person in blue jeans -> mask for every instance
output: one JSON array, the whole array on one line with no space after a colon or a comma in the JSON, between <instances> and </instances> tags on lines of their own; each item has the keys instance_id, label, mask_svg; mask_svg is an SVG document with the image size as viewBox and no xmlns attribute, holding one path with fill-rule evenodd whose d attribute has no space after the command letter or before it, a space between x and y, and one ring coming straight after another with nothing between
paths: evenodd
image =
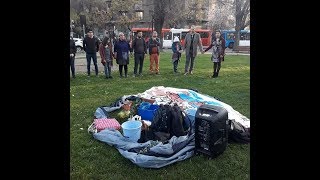
<instances>
[{"instance_id":1,"label":"person in blue jeans","mask_svg":"<svg viewBox=\"0 0 320 180\"><path fill-rule=\"evenodd\" d=\"M87 65L87 73L89 77L90 75L90 70L91 60L92 58L95 67L95 71L96 77L98 74L97 56L96 54L99 50L99 46L100 42L98 38L94 36L92 30L90 30L87 32L87 36L84 38L83 43L83 48L86 53Z\"/></svg>"},{"instance_id":2,"label":"person in blue jeans","mask_svg":"<svg viewBox=\"0 0 320 180\"><path fill-rule=\"evenodd\" d=\"M105 74L106 78L112 78L111 73L111 68L113 65L113 57L112 48L112 44L109 37L105 37L99 47L99 51L101 59L101 63L104 65Z\"/></svg>"},{"instance_id":3,"label":"person in blue jeans","mask_svg":"<svg viewBox=\"0 0 320 180\"><path fill-rule=\"evenodd\" d=\"M178 73L177 69L178 65L178 64L180 60L182 49L182 47L180 41L178 37L175 37L171 47L173 52L172 59L174 73Z\"/></svg>"}]
</instances>

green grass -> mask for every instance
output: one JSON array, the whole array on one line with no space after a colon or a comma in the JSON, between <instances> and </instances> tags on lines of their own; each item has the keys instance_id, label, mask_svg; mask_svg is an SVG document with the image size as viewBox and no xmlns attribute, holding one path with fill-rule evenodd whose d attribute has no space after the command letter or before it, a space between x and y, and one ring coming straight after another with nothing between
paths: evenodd
<instances>
[{"instance_id":1,"label":"green grass","mask_svg":"<svg viewBox=\"0 0 320 180\"><path fill-rule=\"evenodd\" d=\"M70 158L70 175L71 179L169 179L249 179L250 169L250 145L233 144L229 144L225 152L216 158L211 160L202 155L193 157L189 159L170 165L160 169L149 169L141 168L135 165L130 161L121 156L115 148L94 139L91 135L87 133L87 127L92 123L95 110L102 105L108 105L121 96L140 93L154 86L161 86L181 88L197 88L201 93L220 98L224 102L230 105L236 110L250 119L250 56L235 56L227 55L222 65L218 79L212 79L213 64L210 60L210 54L198 55L193 75L184 76L182 73L178 75L174 75L172 71L171 53L162 53L160 56L160 75L148 75L149 61L147 58L144 64L144 76L133 78L133 58L130 59L129 72L129 77L120 79L118 71L113 72L113 80L105 79L102 73L97 77L88 77L82 74L77 74L77 78L70 80L70 143L71 147ZM183 55L178 67L179 71L183 72L185 61L185 55Z\"/></svg>"}]
</instances>

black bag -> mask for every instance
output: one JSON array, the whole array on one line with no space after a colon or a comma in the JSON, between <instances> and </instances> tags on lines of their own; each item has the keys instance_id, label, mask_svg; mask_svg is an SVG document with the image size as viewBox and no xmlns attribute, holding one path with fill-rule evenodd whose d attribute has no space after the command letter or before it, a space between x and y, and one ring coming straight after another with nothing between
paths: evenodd
<instances>
[{"instance_id":1,"label":"black bag","mask_svg":"<svg viewBox=\"0 0 320 180\"><path fill-rule=\"evenodd\" d=\"M170 137L175 136L180 137L178 136L183 136L187 134L189 130L188 129L187 125L185 121L185 117L182 112L180 108L176 103L171 109L170 107L171 114L172 120L171 118L170 133Z\"/></svg>"},{"instance_id":2,"label":"black bag","mask_svg":"<svg viewBox=\"0 0 320 180\"><path fill-rule=\"evenodd\" d=\"M187 123L186 122L186 115L184 115L180 108L176 103L172 108L170 105L160 105L156 112L155 112L152 123L149 129L150 130L146 130L142 131L141 135L141 139L138 141L139 143L148 141L149 140L158 140L164 142L168 140L173 136L179 137L180 136L186 135L191 132L191 127L188 127Z\"/></svg>"},{"instance_id":3,"label":"black bag","mask_svg":"<svg viewBox=\"0 0 320 180\"><path fill-rule=\"evenodd\" d=\"M231 121L232 131L230 128L229 135L229 142L245 144L250 143L250 129L245 128L244 126L239 123L233 120Z\"/></svg>"},{"instance_id":4,"label":"black bag","mask_svg":"<svg viewBox=\"0 0 320 180\"><path fill-rule=\"evenodd\" d=\"M167 105L163 105L161 104L155 113L153 119L152 123L150 127L154 132L162 132L169 133L170 131L172 115L171 112L171 106Z\"/></svg>"}]
</instances>

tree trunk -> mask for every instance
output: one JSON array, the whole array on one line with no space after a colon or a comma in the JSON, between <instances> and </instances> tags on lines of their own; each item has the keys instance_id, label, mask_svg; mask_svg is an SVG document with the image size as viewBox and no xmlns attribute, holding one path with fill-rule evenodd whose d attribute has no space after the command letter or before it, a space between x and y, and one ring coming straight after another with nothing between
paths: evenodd
<instances>
[{"instance_id":1,"label":"tree trunk","mask_svg":"<svg viewBox=\"0 0 320 180\"><path fill-rule=\"evenodd\" d=\"M167 3L163 0L154 0L154 27L158 34L161 42L160 51L164 51L162 50L163 46L163 42L162 29L164 23L165 15L165 9L167 5Z\"/></svg>"}]
</instances>

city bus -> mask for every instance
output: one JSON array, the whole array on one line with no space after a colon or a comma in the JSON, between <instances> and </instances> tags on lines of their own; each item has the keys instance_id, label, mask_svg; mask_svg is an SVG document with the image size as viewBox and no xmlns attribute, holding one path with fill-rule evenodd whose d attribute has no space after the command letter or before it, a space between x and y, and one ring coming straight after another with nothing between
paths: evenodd
<instances>
[{"instance_id":1,"label":"city bus","mask_svg":"<svg viewBox=\"0 0 320 180\"><path fill-rule=\"evenodd\" d=\"M184 44L184 40L186 35L190 30L191 29L177 29L171 28L173 29L167 29L163 28L162 30L163 44L163 48L171 48L172 44L173 41L175 36L179 37L181 44L185 45ZM209 46L211 42L212 32L212 31L204 29L196 29L195 31L200 34L201 39L202 41L202 45L205 46ZM147 42L152 33L152 29L150 28L132 28L132 30L134 34L139 30L143 32L143 36Z\"/></svg>"},{"instance_id":2,"label":"city bus","mask_svg":"<svg viewBox=\"0 0 320 180\"><path fill-rule=\"evenodd\" d=\"M147 43L149 39L152 35L152 29L150 28L132 28L133 36L135 36L135 34L136 34L138 30L142 31L142 36L145 40ZM162 37L165 37L167 32L171 31L169 30L171 29L167 29L163 28L162 31ZM153 31L155 30L154 28Z\"/></svg>"},{"instance_id":3,"label":"city bus","mask_svg":"<svg viewBox=\"0 0 320 180\"><path fill-rule=\"evenodd\" d=\"M235 31L236 30L222 30L222 35L226 42L226 47L230 48L231 49L233 48L235 41L235 36L236 38ZM241 29L240 34L239 46L250 46L250 30L242 30Z\"/></svg>"},{"instance_id":4,"label":"city bus","mask_svg":"<svg viewBox=\"0 0 320 180\"><path fill-rule=\"evenodd\" d=\"M202 42L202 46L209 46L211 43L212 31L205 29L195 29L195 32L199 33ZM185 38L186 34L191 30L189 29L176 29L172 28L171 30L170 28L171 36L170 48L172 43L172 42L175 36L179 37L181 44L184 45Z\"/></svg>"}]
</instances>

